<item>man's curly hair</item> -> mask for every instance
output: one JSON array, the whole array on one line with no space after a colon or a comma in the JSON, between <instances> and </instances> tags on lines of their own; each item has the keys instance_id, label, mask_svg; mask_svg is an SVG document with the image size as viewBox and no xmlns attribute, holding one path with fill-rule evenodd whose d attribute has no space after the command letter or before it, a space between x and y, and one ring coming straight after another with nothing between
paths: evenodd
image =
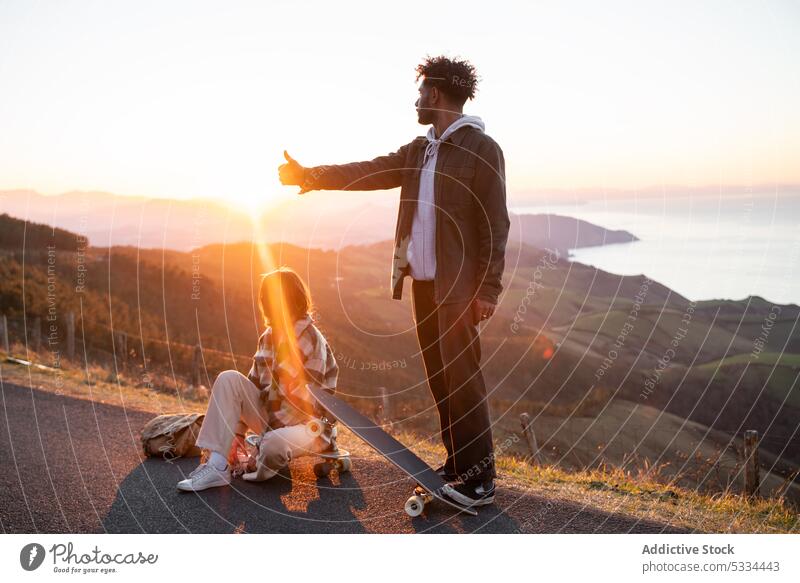
<instances>
[{"instance_id":1,"label":"man's curly hair","mask_svg":"<svg viewBox=\"0 0 800 583\"><path fill-rule=\"evenodd\" d=\"M416 67L417 79L424 78L424 84L437 88L457 102L462 105L469 99L474 99L478 78L475 68L469 61L456 58L451 59L444 56L431 57L427 56L423 62Z\"/></svg>"}]
</instances>

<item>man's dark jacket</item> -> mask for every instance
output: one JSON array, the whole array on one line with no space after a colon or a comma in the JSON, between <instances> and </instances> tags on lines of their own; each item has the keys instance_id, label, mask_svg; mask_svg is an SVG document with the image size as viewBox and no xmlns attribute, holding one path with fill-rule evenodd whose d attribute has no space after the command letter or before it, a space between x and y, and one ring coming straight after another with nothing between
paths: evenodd
<instances>
[{"instance_id":1,"label":"man's dark jacket","mask_svg":"<svg viewBox=\"0 0 800 583\"><path fill-rule=\"evenodd\" d=\"M496 304L500 293L506 243L510 226L506 203L504 157L501 149L495 141L477 128L465 126L456 131L440 145L437 159L434 192L436 211L436 269L434 281L435 302L440 303L470 302L475 296ZM396 232L391 286L394 300L402 298L403 278L410 273L407 252L419 189L420 170L428 140L424 137L418 137L393 153L367 161L307 168L303 190L374 190L401 187L401 196Z\"/></svg>"}]
</instances>

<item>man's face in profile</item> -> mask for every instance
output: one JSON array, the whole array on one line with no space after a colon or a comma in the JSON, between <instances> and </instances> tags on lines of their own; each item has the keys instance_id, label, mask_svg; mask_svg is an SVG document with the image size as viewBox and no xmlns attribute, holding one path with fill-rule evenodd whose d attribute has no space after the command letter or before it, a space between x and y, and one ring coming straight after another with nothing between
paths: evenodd
<instances>
[{"instance_id":1,"label":"man's face in profile","mask_svg":"<svg viewBox=\"0 0 800 583\"><path fill-rule=\"evenodd\" d=\"M419 97L415 104L417 109L418 123L422 125L428 125L433 123L433 114L434 108L431 102L434 97L436 90L428 85L423 78L423 79L418 88Z\"/></svg>"}]
</instances>

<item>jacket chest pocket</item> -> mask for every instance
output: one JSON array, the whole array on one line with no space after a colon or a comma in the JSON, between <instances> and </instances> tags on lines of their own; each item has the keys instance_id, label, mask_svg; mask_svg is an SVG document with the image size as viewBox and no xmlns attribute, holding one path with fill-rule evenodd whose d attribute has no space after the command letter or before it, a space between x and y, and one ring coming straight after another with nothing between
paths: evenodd
<instances>
[{"instance_id":1,"label":"jacket chest pocket","mask_svg":"<svg viewBox=\"0 0 800 583\"><path fill-rule=\"evenodd\" d=\"M475 171L474 167L468 166L444 166L442 170L441 183L441 203L445 211L471 206L475 198L475 194L472 190L472 185Z\"/></svg>"}]
</instances>

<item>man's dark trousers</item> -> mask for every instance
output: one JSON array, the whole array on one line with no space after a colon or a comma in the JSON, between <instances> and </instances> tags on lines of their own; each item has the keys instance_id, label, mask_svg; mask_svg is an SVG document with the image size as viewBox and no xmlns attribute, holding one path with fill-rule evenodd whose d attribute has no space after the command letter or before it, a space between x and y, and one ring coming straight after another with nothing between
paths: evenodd
<instances>
[{"instance_id":1,"label":"man's dark trousers","mask_svg":"<svg viewBox=\"0 0 800 583\"><path fill-rule=\"evenodd\" d=\"M441 437L447 451L446 472L459 475L462 481L494 478L495 474L490 416L485 383L480 369L481 351L477 327L473 324L471 306L466 302L435 305L433 281L414 280L412 286L414 320L430 389L436 402L441 424Z\"/></svg>"}]
</instances>

